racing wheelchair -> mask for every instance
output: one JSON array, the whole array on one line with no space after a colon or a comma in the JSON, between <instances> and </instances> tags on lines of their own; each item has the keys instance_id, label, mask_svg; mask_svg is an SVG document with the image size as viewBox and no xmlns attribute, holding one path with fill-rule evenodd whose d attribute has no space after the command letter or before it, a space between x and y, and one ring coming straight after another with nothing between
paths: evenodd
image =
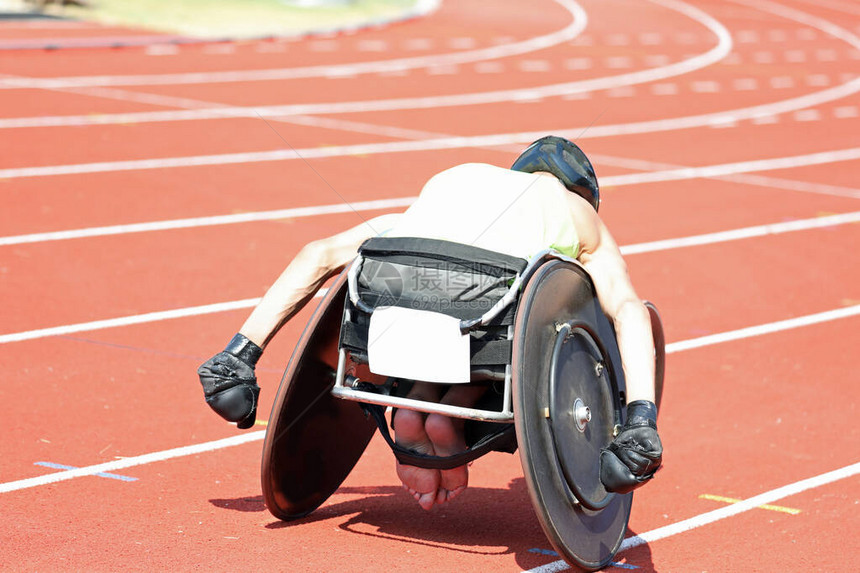
<instances>
[{"instance_id":1,"label":"racing wheelchair","mask_svg":"<svg viewBox=\"0 0 860 573\"><path fill-rule=\"evenodd\" d=\"M606 492L599 478L599 457L625 421L625 381L613 327L600 308L591 279L577 261L548 250L527 260L471 246L430 239L377 237L364 242L354 263L336 279L307 325L290 360L274 402L263 447L262 488L267 508L277 519L290 520L305 516L324 503L350 473L378 427L401 463L439 469L458 467L490 451L519 451L528 490L539 521L552 545L567 562L592 571L609 564L624 539L633 496ZM428 456L403 448L392 441L384 415L389 406L464 418L468 451L449 457ZM471 408L421 401L405 397L413 380L451 384L479 384L487 387L482 399ZM655 307L646 302L652 318L659 403L664 367L663 329Z\"/></svg>"}]
</instances>

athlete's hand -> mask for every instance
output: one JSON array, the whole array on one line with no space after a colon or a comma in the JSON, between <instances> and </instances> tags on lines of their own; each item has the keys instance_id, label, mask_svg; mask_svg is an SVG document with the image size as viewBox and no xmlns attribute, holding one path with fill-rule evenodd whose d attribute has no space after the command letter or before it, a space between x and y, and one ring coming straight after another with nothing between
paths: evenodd
<instances>
[{"instance_id":1,"label":"athlete's hand","mask_svg":"<svg viewBox=\"0 0 860 573\"><path fill-rule=\"evenodd\" d=\"M256 419L256 411L260 389L256 382L255 366L263 350L241 334L236 334L224 350L211 358L197 369L207 404L218 414L229 422L237 422L237 429L247 429L253 427Z\"/></svg>"},{"instance_id":2,"label":"athlete's hand","mask_svg":"<svg viewBox=\"0 0 860 573\"><path fill-rule=\"evenodd\" d=\"M653 477L662 462L663 449L656 427L657 410L655 404L649 401L639 400L627 404L627 419L619 434L610 445L601 452L600 463L600 474L602 482L607 491L625 494L642 485Z\"/></svg>"}]
</instances>

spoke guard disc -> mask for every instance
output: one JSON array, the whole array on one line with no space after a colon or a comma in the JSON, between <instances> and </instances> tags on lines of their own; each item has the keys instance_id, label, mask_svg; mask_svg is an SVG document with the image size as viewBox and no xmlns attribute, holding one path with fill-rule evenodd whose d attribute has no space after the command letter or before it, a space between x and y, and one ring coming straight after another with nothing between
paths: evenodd
<instances>
[{"instance_id":1,"label":"spoke guard disc","mask_svg":"<svg viewBox=\"0 0 860 573\"><path fill-rule=\"evenodd\" d=\"M556 338L555 348L551 360L549 392L549 420L557 462L567 484L579 503L586 508L597 511L604 508L611 502L612 494L607 493L600 480L598 464L590 461L599 459L601 450L611 444L613 431L619 414L614 407L611 386L602 354L596 342L584 326L572 326L568 323L563 325Z\"/></svg>"},{"instance_id":2,"label":"spoke guard disc","mask_svg":"<svg viewBox=\"0 0 860 573\"><path fill-rule=\"evenodd\" d=\"M614 332L596 300L590 279L580 267L561 261L552 261L541 266L524 289L516 318L513 365L514 412L519 449L527 485L539 520L551 543L565 560L582 568L596 570L610 562L623 541L632 502L632 495L607 494L599 479L599 451L611 442L614 425L619 424L624 380ZM583 422L587 416L581 407L588 407L590 420Z\"/></svg>"},{"instance_id":3,"label":"spoke guard disc","mask_svg":"<svg viewBox=\"0 0 860 573\"><path fill-rule=\"evenodd\" d=\"M330 392L334 384L338 358L338 340L346 290L346 271L331 287L307 325L292 355L279 388L268 424L263 449L261 476L262 488L266 506L275 517L286 520L304 516L316 509L338 488L357 462L373 435L377 425L364 414L358 403L335 398ZM362 379L374 380L368 373L362 373Z\"/></svg>"}]
</instances>

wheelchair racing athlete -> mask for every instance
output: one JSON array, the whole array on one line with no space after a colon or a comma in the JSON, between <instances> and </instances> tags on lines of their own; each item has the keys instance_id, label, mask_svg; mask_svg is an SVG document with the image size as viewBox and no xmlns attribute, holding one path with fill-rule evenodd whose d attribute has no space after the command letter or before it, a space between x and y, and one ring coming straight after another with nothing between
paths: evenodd
<instances>
[{"instance_id":1,"label":"wheelchair racing athlete","mask_svg":"<svg viewBox=\"0 0 860 573\"><path fill-rule=\"evenodd\" d=\"M662 463L662 446L656 426L654 347L648 310L635 293L619 249L597 213L599 200L597 180L589 160L573 142L549 135L529 145L509 170L485 164L463 164L439 173L427 182L416 201L405 213L379 216L342 233L306 244L270 288L225 349L197 369L208 405L217 413L243 430L254 426L260 387L256 384L255 365L269 341L316 293L325 281L338 273L356 257L359 246L367 239L377 235L419 237L467 244L527 259L547 247L579 260L592 279L602 308L614 325L627 385L627 419L619 434L601 456L600 478L607 490L625 494L649 480ZM424 454L447 456L467 450L461 419L398 408L393 420L396 443ZM397 463L397 473L404 486L425 510L456 498L468 485L467 465L449 470L428 469ZM487 388L480 385L444 385L416 381L407 397L461 406L472 406Z\"/></svg>"}]
</instances>

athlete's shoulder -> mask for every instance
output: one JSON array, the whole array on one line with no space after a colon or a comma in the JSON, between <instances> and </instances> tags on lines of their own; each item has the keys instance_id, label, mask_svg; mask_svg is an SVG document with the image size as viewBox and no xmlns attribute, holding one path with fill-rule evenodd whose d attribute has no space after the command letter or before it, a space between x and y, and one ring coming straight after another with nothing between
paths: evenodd
<instances>
[{"instance_id":1,"label":"athlete's shoulder","mask_svg":"<svg viewBox=\"0 0 860 573\"><path fill-rule=\"evenodd\" d=\"M565 197L569 211L579 238L581 253L588 254L593 253L601 244L606 242L606 238L612 240L605 225L598 214L587 200L575 193L566 192Z\"/></svg>"},{"instance_id":2,"label":"athlete's shoulder","mask_svg":"<svg viewBox=\"0 0 860 573\"><path fill-rule=\"evenodd\" d=\"M489 164L473 162L460 164L444 170L435 175L434 178L466 177L471 176L481 176L485 177L492 176L499 176L505 173L515 173L508 169Z\"/></svg>"}]
</instances>

